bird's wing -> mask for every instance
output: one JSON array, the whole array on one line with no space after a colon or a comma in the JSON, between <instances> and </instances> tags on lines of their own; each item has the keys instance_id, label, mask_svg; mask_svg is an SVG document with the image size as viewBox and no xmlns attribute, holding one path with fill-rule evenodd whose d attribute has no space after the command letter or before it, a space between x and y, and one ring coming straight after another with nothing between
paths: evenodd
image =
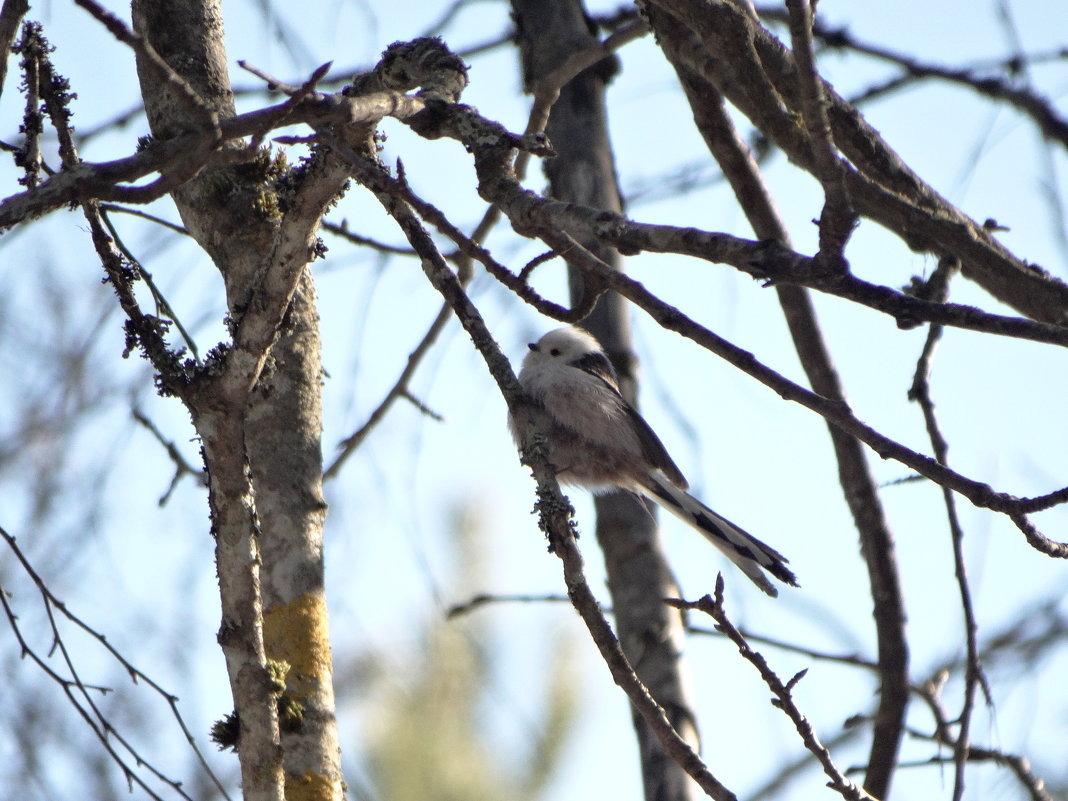
<instances>
[{"instance_id":1,"label":"bird's wing","mask_svg":"<svg viewBox=\"0 0 1068 801\"><path fill-rule=\"evenodd\" d=\"M616 373L606 355L600 352L588 354L573 362L572 366L585 372L597 379L612 392L637 439L645 458L651 466L662 471L675 485L684 489L688 488L688 483L681 471L670 456L658 436L640 414L621 394Z\"/></svg>"}]
</instances>

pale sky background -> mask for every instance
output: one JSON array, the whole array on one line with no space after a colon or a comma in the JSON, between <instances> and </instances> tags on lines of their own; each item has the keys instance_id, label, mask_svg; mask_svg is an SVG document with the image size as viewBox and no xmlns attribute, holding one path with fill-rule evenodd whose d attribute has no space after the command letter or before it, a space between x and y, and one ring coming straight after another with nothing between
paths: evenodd
<instances>
[{"instance_id":1,"label":"pale sky background","mask_svg":"<svg viewBox=\"0 0 1068 801\"><path fill-rule=\"evenodd\" d=\"M486 593L559 593L563 578L530 513L535 489L506 434L503 401L460 327L453 323L412 383L415 394L446 418L440 424L399 403L330 486L326 557L335 655L340 667L367 648L395 656L398 685L422 626L465 597L453 588L447 525L458 505L475 504L488 537ZM821 420L634 312L635 338L643 369L642 410L706 502L789 556L802 587L767 599L698 536L672 520L664 521L667 550L688 598L712 591L717 571L725 570L728 613L755 632L836 652L875 653L867 581ZM218 603L204 492L186 480L163 509L156 507L173 471L156 440L130 420L128 395L118 391L68 453L100 498L99 520L55 519L56 530L71 530L70 557L78 566L60 596L159 683L178 692L193 732L203 734L231 705L217 644ZM975 101L971 93L928 82L865 108L866 116L914 169L972 216L1009 225L1001 240L1018 255L1068 278L1043 186L1061 186L1064 152L1043 156L1033 129L1008 110ZM933 390L955 470L1017 495L1040 495L1063 485L1068 436L1062 414L1068 356L1056 348L949 330L936 359ZM541 701L540 681L562 633L576 646L575 672L584 694L579 728L548 797L561 801L591 798L640 799L641 789L628 709L569 606L508 604L475 613L489 626L499 660L484 719L505 762L522 746ZM413 260L385 261L327 235L328 259L315 264L323 318L326 462L389 389L441 303ZM1 267L11 308L42 305L40 274L79 301L68 326L93 344L94 381L105 387L138 386L141 407L195 461L194 434L178 401L155 399L144 360L121 361L122 325L78 214L56 212L43 224L4 234ZM257 84L235 66L239 58L295 82L322 62L369 67L386 45L422 34L441 12L430 2L277 4L278 26L295 34L287 47L265 26L260 3L232 0L224 7L235 86ZM754 670L722 642L694 637L688 647L705 756L714 774L743 797L801 747ZM623 70L609 90L613 142L624 191L650 186L658 177L708 163L671 70L649 37L622 51ZM821 324L858 417L917 450L929 451L920 413L905 397L926 331L898 332L892 318L817 296ZM881 494L900 552L916 678L963 648L949 537L936 486L913 482ZM726 266L647 254L627 263L634 278L778 371L804 384L773 293ZM858 38L949 65L1011 53L993 3L821 0L821 18L846 24ZM1064 593L1066 565L1035 553L1011 524L958 499L977 610L987 635L1037 601ZM84 132L135 104L134 57L71 3L51 1L32 11L57 49L56 68L74 81L76 125ZM976 716L972 741L1030 755L1039 776L1062 777L1068 710L1062 686L1068 662L1063 653L1018 682L991 669L998 710ZM205 352L222 334L221 282L204 253L171 234L125 218L116 220ZM470 159L456 142L421 140L387 120L386 162L402 157L412 186L468 230L481 214ZM761 648L781 677L809 667L795 698L826 740L838 733L847 715L871 709L872 681L857 670ZM715 183L701 190L634 203L627 211L635 219L751 235L729 192ZM514 130L523 130L527 110L512 49L473 58L465 101ZM863 222L846 253L858 275L896 287L935 268L931 258L910 252L870 222ZM500 344L517 363L528 342L553 326L482 275L470 290ZM765 172L798 250L812 253L821 201L817 185L776 155ZM33 555L35 539L54 541L23 527L28 512L21 481L38 461L29 452L0 463L0 521ZM6 394L44 386L50 378L32 358L52 338L31 315L18 331L27 344L14 352L0 339ZM1046 2L1011 3L1025 51L1042 52L1064 46L1065 31ZM443 35L457 51L507 30L506 4L474 3ZM357 186L332 216L358 232L400 244L399 232ZM895 73L889 68L825 53L819 67L845 96ZM898 772L894 797L949 797L953 772L929 768ZM589 498L573 492L591 584L606 599ZM99 161L127 154L147 128L140 121L86 145L82 157ZM1018 798L1009 773L972 766L969 798ZM342 697L343 751L355 755L368 722L360 699ZM513 268L543 249L500 230L487 243ZM21 106L13 61L0 110L4 140L14 141ZM1063 65L1035 69L1036 83L1063 108L1068 72ZM1035 517L1046 535L1068 540L1068 512L1055 511ZM971 284L958 280L951 299L1006 312ZM538 272L539 289L563 298L562 268L554 263ZM782 799L817 798L824 780L813 770ZM834 754L841 768L864 762L868 737ZM153 623L161 615L180 620L189 643L175 659L171 627ZM870 456L881 483L906 477L906 467ZM76 786L77 767L57 762L55 784ZM903 759L927 758L933 746L905 740ZM26 583L15 585L17 610L37 603ZM116 467L103 485L94 483L101 453ZM236 767L231 755L218 755L204 736L213 764ZM949 685L945 701L951 713L959 708L959 686ZM7 195L15 184L9 158L0 164ZM910 721L927 731L931 722L916 705ZM25 662L12 684L29 680L35 668ZM177 220L169 201L151 211ZM545 183L536 170L526 183L535 190ZM85 665L107 667L89 652Z\"/></svg>"}]
</instances>

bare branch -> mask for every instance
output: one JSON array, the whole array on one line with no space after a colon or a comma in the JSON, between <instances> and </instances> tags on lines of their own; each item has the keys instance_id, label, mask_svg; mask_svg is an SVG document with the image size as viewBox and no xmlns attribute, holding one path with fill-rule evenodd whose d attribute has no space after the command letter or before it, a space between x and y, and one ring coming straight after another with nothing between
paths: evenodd
<instances>
[{"instance_id":1,"label":"bare branch","mask_svg":"<svg viewBox=\"0 0 1068 801\"><path fill-rule=\"evenodd\" d=\"M191 465L172 440L167 439L152 420L147 417L140 409L135 407L132 411L133 418L149 431L165 449L169 457L175 465L175 473L167 490L157 501L160 506L165 505L182 477L188 475L192 476L197 482L206 487L208 483L206 472Z\"/></svg>"},{"instance_id":2,"label":"bare branch","mask_svg":"<svg viewBox=\"0 0 1068 801\"><path fill-rule=\"evenodd\" d=\"M844 499L852 514L869 574L878 647L879 709L875 717L865 786L882 797L887 794L899 750L908 700L908 644L905 632L905 612L895 544L884 515L875 481L858 440L832 425L829 429ZM676 66L694 112L695 120L713 156L720 165L757 236L790 245L790 237L751 154L742 141L726 111L722 95L683 65ZM845 393L819 326L810 297L804 288L781 283L776 289L794 345L813 390L822 397L845 403ZM834 198L840 172L831 164L825 212L832 216L850 213L847 197ZM821 245L820 257L831 260L823 269L835 272L835 260L842 256L831 239ZM828 230L848 234L833 221L828 224ZM822 106L822 97L811 102Z\"/></svg>"},{"instance_id":3,"label":"bare branch","mask_svg":"<svg viewBox=\"0 0 1068 801\"><path fill-rule=\"evenodd\" d=\"M648 248L651 240L665 233L677 246L671 252L697 252L711 248L717 251L712 260L745 263L782 258L786 264L797 265L799 257L779 245L747 242L727 235L632 223L613 213L545 200L519 186L509 165L512 149L519 146L539 153L543 143L511 134L501 126L478 117L470 108L434 102L434 120L412 118L414 129L427 137L453 136L477 154L475 164L483 193L506 212L518 233L540 237L556 249L577 246L559 231L576 230L610 242L627 254ZM1025 512L1054 498L1059 501L1065 497L1066 489L1035 499L1021 499L959 474L877 432L855 417L844 402L810 392L759 362L755 357L708 330L628 277L589 256L574 262L594 275L605 288L615 290L651 315L662 327L684 335L776 391L781 396L813 410L845 432L864 442L883 458L894 458L930 479L967 497L975 505L1010 515L1034 547L1051 556L1068 559L1068 546L1043 537L1026 519ZM1034 338L1068 342L1068 328L1015 319ZM954 307L900 294L904 304L918 304L917 308L945 311ZM385 176L379 185L360 166L360 159L349 159L350 166L374 186L388 184ZM993 324L994 316L981 314L984 329ZM944 314L919 314L926 318L941 319ZM580 259L582 249L571 258Z\"/></svg>"},{"instance_id":4,"label":"bare branch","mask_svg":"<svg viewBox=\"0 0 1068 801\"><path fill-rule=\"evenodd\" d=\"M216 137L222 136L218 126L218 115L185 78L172 69L153 47L114 14L93 0L75 0L75 2L89 13L109 31L117 39L128 46L152 65L159 78L177 89L179 96L185 99L188 108L194 119L208 126Z\"/></svg>"},{"instance_id":5,"label":"bare branch","mask_svg":"<svg viewBox=\"0 0 1068 801\"><path fill-rule=\"evenodd\" d=\"M845 271L844 250L857 221L844 181L844 171L833 142L827 110L828 104L815 62L812 43L813 10L808 0L787 0L794 57L797 67L803 121L811 141L815 173L824 189L825 203L820 220L820 261L823 268L831 272Z\"/></svg>"},{"instance_id":6,"label":"bare branch","mask_svg":"<svg viewBox=\"0 0 1068 801\"><path fill-rule=\"evenodd\" d=\"M829 118L835 143L851 164L844 172L845 187L856 210L898 234L912 249L960 257L965 276L977 282L994 296L1032 318L1062 325L1068 317L1068 286L1045 271L1014 256L983 225L967 217L912 171L856 110L824 84L823 91L829 102ZM815 169L810 139L796 123L796 114L802 112L797 92L796 65L786 49L739 4L725 0L658 0L651 4L662 11L653 18L660 42L669 47L672 63L683 63L712 84L800 167L811 172Z\"/></svg>"},{"instance_id":7,"label":"bare branch","mask_svg":"<svg viewBox=\"0 0 1068 801\"><path fill-rule=\"evenodd\" d=\"M66 645L55 616L56 611L97 642L121 665L133 682L146 685L167 702L173 716L207 776L226 801L230 798L222 782L212 771L177 706L179 699L167 691L131 663L99 632L69 610L65 604L56 598L41 575L36 571L17 543L16 539L0 526L0 534L26 574L37 588L48 617L54 646L59 650L70 673L70 680L61 676L27 643L20 629L17 616L9 603L7 591L0 587L0 602L23 654L30 657L53 681L60 685L68 699L98 738L109 757L118 764L129 781L144 790L149 797L157 801L163 800L146 782L135 767L131 767L110 742L113 738L127 751L137 767L142 767L188 801L194 801L184 790L180 781L168 777L137 751L98 708L92 698L90 690L106 693L108 689L85 684L80 678ZM78 699L78 695L85 701L85 707Z\"/></svg>"},{"instance_id":8,"label":"bare branch","mask_svg":"<svg viewBox=\"0 0 1068 801\"><path fill-rule=\"evenodd\" d=\"M545 133L551 109L560 96L561 89L580 73L613 54L622 47L648 34L651 30L646 22L640 18L615 31L603 41L572 54L568 60L543 76L534 85L526 88L533 96L533 101L524 135L533 136ZM529 161L530 153L522 150L517 156L514 169L520 181L524 178Z\"/></svg>"},{"instance_id":9,"label":"bare branch","mask_svg":"<svg viewBox=\"0 0 1068 801\"><path fill-rule=\"evenodd\" d=\"M1000 750L978 747L968 744L961 750L958 745L963 734L955 737L951 732L951 722L943 709L939 695L941 684L933 682L927 682L918 689L935 718L935 732L929 735L913 732L913 736L954 748L953 764L958 765L961 758L959 755L962 750L966 761L990 762L1007 767L1011 770L1033 801L1053 801L1052 796L1046 791L1044 781L1032 772L1029 760L1025 757L1006 753ZM950 760L936 754L923 762L903 763L902 768L945 763ZM955 781L955 793L957 786L962 786L962 780Z\"/></svg>"},{"instance_id":10,"label":"bare branch","mask_svg":"<svg viewBox=\"0 0 1068 801\"><path fill-rule=\"evenodd\" d=\"M127 328L127 353L138 343L158 371L160 383L177 394L183 391L187 378L177 356L168 346L163 337L169 322L142 313L132 287L136 274L136 263L126 260L107 231L105 222L95 201L90 200L83 204L83 212L90 226L94 245L128 319ZM36 106L38 92L60 142L60 152L64 167L63 174L77 169L81 164L73 138L68 105L72 99L66 79L54 73L49 56L51 48L43 36L39 25L27 23L19 47L31 86L30 97ZM27 166L27 183L33 192L37 184L36 167ZM28 110L27 126L39 132L39 119L31 123ZM36 133L28 138L36 142Z\"/></svg>"},{"instance_id":11,"label":"bare branch","mask_svg":"<svg viewBox=\"0 0 1068 801\"><path fill-rule=\"evenodd\" d=\"M192 355L194 360L199 361L199 351L194 340L182 323L174 309L158 287L151 275L125 245L111 221L106 211L99 204L97 208L101 221L107 229L116 247L125 258L127 263L145 283L152 295L156 303L156 311L165 315L167 320L174 324Z\"/></svg>"},{"instance_id":12,"label":"bare branch","mask_svg":"<svg viewBox=\"0 0 1068 801\"><path fill-rule=\"evenodd\" d=\"M1063 49L1052 53L1027 56L1019 51L1009 58L991 63L956 68L936 65L890 49L861 41L846 28L833 28L816 20L813 34L830 48L852 51L900 66L905 73L893 82L893 89L917 79L937 79L967 87L979 94L1008 104L1031 120L1047 139L1068 148L1068 120L1059 115L1054 104L1031 89L995 75L994 71L1019 73L1026 64L1047 61L1063 61L1068 55ZM759 15L768 19L782 19L782 13L776 9L760 8Z\"/></svg>"},{"instance_id":13,"label":"bare branch","mask_svg":"<svg viewBox=\"0 0 1068 801\"><path fill-rule=\"evenodd\" d=\"M264 81L268 91L280 91L291 96L296 93L299 89L298 87L288 84L274 77L259 69L245 60L239 59L236 63L242 68Z\"/></svg>"},{"instance_id":14,"label":"bare branch","mask_svg":"<svg viewBox=\"0 0 1068 801\"><path fill-rule=\"evenodd\" d=\"M828 786L850 801L871 801L872 797L851 781L837 768L829 752L819 740L812 726L796 706L792 696L792 688L803 675L803 671L792 678L789 683L784 683L769 666L761 654L753 650L727 616L723 607L723 580L720 574L716 581L715 600L707 595L692 603L677 599L665 599L666 603L680 609L695 609L708 615L716 621L716 628L734 643L743 657L756 667L762 678L777 698L772 703L786 714L794 724L806 748L816 757L829 779Z\"/></svg>"},{"instance_id":15,"label":"bare branch","mask_svg":"<svg viewBox=\"0 0 1068 801\"><path fill-rule=\"evenodd\" d=\"M954 745L955 758L954 801L960 801L964 792L964 773L970 747L970 726L977 687L982 687L988 704L992 703L992 695L979 658L978 647L978 627L969 585L963 549L964 532L957 513L954 495L943 487L943 497L953 545L955 571L964 619L966 651L964 700L959 719L959 730ZM936 325L930 328L924 348L918 363L909 398L920 404L935 458L942 464L948 464L948 444L941 433L930 392L929 378L934 351L942 332L941 327ZM959 261L943 258L927 287L938 286L943 295L948 294L948 284L952 275L959 271Z\"/></svg>"},{"instance_id":16,"label":"bare branch","mask_svg":"<svg viewBox=\"0 0 1068 801\"><path fill-rule=\"evenodd\" d=\"M154 223L160 226L167 228L176 233L184 235L188 235L188 231L184 226L177 224L158 216L143 211L138 209L109 203L103 203L99 205L102 212L123 214L138 217Z\"/></svg>"},{"instance_id":17,"label":"bare branch","mask_svg":"<svg viewBox=\"0 0 1068 801\"><path fill-rule=\"evenodd\" d=\"M378 252L391 255L414 256L414 252L410 248L392 245L350 231L347 226L347 221L343 220L340 224L324 220L322 229L336 235L355 245L368 247Z\"/></svg>"},{"instance_id":18,"label":"bare branch","mask_svg":"<svg viewBox=\"0 0 1068 801\"><path fill-rule=\"evenodd\" d=\"M439 336L448 321L452 319L451 308L446 304L441 309L417 346L409 355L406 365L393 386L361 427L339 444L340 452L332 464L322 473L325 480L336 476L345 462L359 447L370 432L384 417L397 399L407 397L409 383L416 370Z\"/></svg>"},{"instance_id":19,"label":"bare branch","mask_svg":"<svg viewBox=\"0 0 1068 801\"><path fill-rule=\"evenodd\" d=\"M528 595L518 594L483 594L473 596L463 603L451 605L446 611L446 619L451 619L465 615L485 605L501 603L533 603L556 602L568 602L569 598L565 595L553 594Z\"/></svg>"}]
</instances>

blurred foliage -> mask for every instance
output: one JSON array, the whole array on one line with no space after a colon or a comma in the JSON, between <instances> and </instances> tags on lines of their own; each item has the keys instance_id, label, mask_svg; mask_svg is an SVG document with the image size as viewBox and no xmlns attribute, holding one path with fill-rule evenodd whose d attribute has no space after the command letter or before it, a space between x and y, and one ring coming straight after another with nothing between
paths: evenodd
<instances>
[{"instance_id":1,"label":"blurred foliage","mask_svg":"<svg viewBox=\"0 0 1068 801\"><path fill-rule=\"evenodd\" d=\"M367 745L363 758L377 797L394 801L493 801L504 798L520 801L542 798L558 764L576 717L578 688L570 647L562 635L552 644L553 662L545 668L545 684L532 690L542 694L539 719L530 721L530 737L525 751L512 764L501 760L500 749L487 727L487 706L500 702L501 696L495 658L502 650L490 647L493 637L483 613L454 619L432 618L424 624L413 653L368 655L363 661L370 677L362 692L371 699L364 735ZM446 582L450 593L458 597L474 594L486 585L482 582L486 536L473 502L454 515L452 530L454 575ZM400 678L388 666L399 662L414 668Z\"/></svg>"}]
</instances>

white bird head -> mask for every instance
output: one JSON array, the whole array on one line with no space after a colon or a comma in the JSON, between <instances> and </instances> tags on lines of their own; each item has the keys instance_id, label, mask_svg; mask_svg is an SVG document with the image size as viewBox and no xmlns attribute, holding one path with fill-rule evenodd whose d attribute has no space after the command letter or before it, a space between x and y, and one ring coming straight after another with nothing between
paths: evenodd
<instances>
[{"instance_id":1,"label":"white bird head","mask_svg":"<svg viewBox=\"0 0 1068 801\"><path fill-rule=\"evenodd\" d=\"M574 326L560 328L549 332L536 342L528 345L530 351L523 360L523 369L542 366L555 361L561 364L571 364L591 354L603 354L603 350L597 340L585 330Z\"/></svg>"}]
</instances>

